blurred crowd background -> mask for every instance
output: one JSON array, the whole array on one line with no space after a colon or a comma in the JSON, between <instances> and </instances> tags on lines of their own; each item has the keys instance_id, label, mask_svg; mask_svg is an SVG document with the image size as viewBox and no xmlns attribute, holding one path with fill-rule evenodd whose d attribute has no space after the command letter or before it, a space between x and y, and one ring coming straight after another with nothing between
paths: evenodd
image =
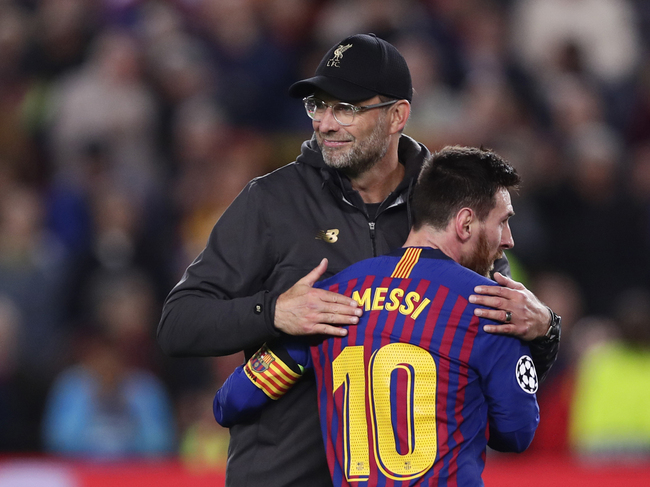
<instances>
[{"instance_id":1,"label":"blurred crowd background","mask_svg":"<svg viewBox=\"0 0 650 487\"><path fill-rule=\"evenodd\" d=\"M327 49L351 33L373 32L395 44L410 64L415 92L411 117L405 132L435 150L449 144L482 145L503 154L522 173L525 183L513 200L517 215L511 222L516 245L509 255L514 275L564 318L560 358L539 393L541 424L530 451L603 459L650 459L650 28L650 1L627 0L0 0L0 452L99 458L178 457L192 466L219 466L224 460L229 435L211 419L212 394L243 357L167 358L156 345L155 332L164 298L202 248L214 223L248 180L294 160L312 128L300 101L287 96L288 85L311 74Z\"/></svg>"}]
</instances>

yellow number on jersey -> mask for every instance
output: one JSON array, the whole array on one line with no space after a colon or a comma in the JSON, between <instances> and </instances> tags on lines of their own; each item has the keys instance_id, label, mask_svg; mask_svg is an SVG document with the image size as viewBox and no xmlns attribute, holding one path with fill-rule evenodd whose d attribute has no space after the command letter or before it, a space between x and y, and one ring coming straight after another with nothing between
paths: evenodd
<instances>
[{"instance_id":1,"label":"yellow number on jersey","mask_svg":"<svg viewBox=\"0 0 650 487\"><path fill-rule=\"evenodd\" d=\"M363 346L346 347L333 362L334 392L344 385L344 408L342 420L344 431L344 468L348 481L367 480L369 473L368 420L366 414L366 401L369 401L374 452L378 467L387 477L398 480L407 480L422 476L434 463L437 451L435 404L437 379L435 362L429 352L414 345L402 343L392 343L381 348L372 355L367 371L369 388L366 398L366 371ZM407 374L406 397L408 453L400 454L397 450L391 414L391 375L400 369Z\"/></svg>"}]
</instances>

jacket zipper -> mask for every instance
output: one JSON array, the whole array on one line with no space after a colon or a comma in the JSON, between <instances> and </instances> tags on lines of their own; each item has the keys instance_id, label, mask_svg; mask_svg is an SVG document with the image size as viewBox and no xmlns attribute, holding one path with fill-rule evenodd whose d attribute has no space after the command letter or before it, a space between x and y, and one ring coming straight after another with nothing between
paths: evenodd
<instances>
[{"instance_id":1,"label":"jacket zipper","mask_svg":"<svg viewBox=\"0 0 650 487\"><path fill-rule=\"evenodd\" d=\"M370 234L372 249L372 253L373 257L377 257L376 251L375 232L375 222L373 221L369 221L368 224L369 224Z\"/></svg>"}]
</instances>

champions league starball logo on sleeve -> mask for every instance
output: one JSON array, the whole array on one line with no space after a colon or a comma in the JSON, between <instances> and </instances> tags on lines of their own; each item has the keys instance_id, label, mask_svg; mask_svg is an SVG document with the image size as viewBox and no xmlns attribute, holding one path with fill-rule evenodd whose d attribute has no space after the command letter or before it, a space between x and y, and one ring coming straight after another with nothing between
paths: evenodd
<instances>
[{"instance_id":1,"label":"champions league starball logo on sleeve","mask_svg":"<svg viewBox=\"0 0 650 487\"><path fill-rule=\"evenodd\" d=\"M535 394L538 389L538 378L534 364L530 356L524 355L518 360L516 368L516 378L519 385L526 393Z\"/></svg>"}]
</instances>

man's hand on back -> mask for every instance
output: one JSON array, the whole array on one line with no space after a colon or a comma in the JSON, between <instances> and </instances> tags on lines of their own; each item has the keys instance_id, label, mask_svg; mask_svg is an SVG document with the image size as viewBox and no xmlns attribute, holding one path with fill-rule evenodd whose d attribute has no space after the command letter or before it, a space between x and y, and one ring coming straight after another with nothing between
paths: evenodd
<instances>
[{"instance_id":1,"label":"man's hand on back","mask_svg":"<svg viewBox=\"0 0 650 487\"><path fill-rule=\"evenodd\" d=\"M328 263L327 259L323 259L320 264L288 290L279 296L276 303L274 324L277 329L289 335L304 335L323 334L335 336L347 336L347 330L335 325L353 325L357 324L362 313L356 301L340 294L313 287L326 270Z\"/></svg>"},{"instance_id":2,"label":"man's hand on back","mask_svg":"<svg viewBox=\"0 0 650 487\"><path fill-rule=\"evenodd\" d=\"M490 333L509 335L528 341L544 336L548 331L551 319L550 311L536 296L523 285L497 272L494 277L499 286L477 286L474 290L477 294L470 296L469 302L496 309L487 309L479 308L475 309L475 315L503 322L503 325L485 325L484 330ZM507 312L510 312L510 321L507 320Z\"/></svg>"}]
</instances>

